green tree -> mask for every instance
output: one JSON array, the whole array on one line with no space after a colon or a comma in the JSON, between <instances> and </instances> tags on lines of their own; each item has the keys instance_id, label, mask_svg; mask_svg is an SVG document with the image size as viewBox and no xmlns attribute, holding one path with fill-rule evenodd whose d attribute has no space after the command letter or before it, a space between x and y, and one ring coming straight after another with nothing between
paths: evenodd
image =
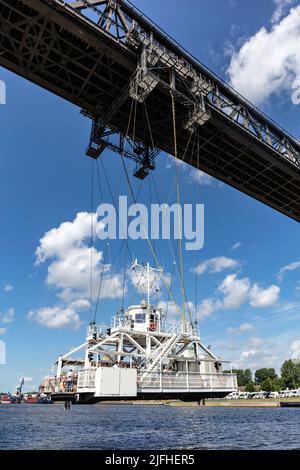
<instances>
[{"instance_id":1,"label":"green tree","mask_svg":"<svg viewBox=\"0 0 300 470\"><path fill-rule=\"evenodd\" d=\"M244 372L244 380L245 386L248 384L252 383L252 373L250 369L245 369Z\"/></svg>"},{"instance_id":2,"label":"green tree","mask_svg":"<svg viewBox=\"0 0 300 470\"><path fill-rule=\"evenodd\" d=\"M244 369L234 369L231 371L237 375L237 383L239 387L245 386L250 383L252 382L252 374L250 369L242 370Z\"/></svg>"},{"instance_id":3,"label":"green tree","mask_svg":"<svg viewBox=\"0 0 300 470\"><path fill-rule=\"evenodd\" d=\"M284 382L285 386L291 389L300 387L300 362L299 360L295 360L289 359L284 362L281 367L281 376Z\"/></svg>"},{"instance_id":4,"label":"green tree","mask_svg":"<svg viewBox=\"0 0 300 470\"><path fill-rule=\"evenodd\" d=\"M262 390L267 392L276 391L276 385L275 381L268 377L260 384Z\"/></svg>"},{"instance_id":5,"label":"green tree","mask_svg":"<svg viewBox=\"0 0 300 470\"><path fill-rule=\"evenodd\" d=\"M275 380L273 379L277 379L277 375L274 368L260 368L262 369L258 369L255 373L255 377L256 381L258 384L262 384L264 382L268 379Z\"/></svg>"},{"instance_id":6,"label":"green tree","mask_svg":"<svg viewBox=\"0 0 300 470\"><path fill-rule=\"evenodd\" d=\"M246 384L245 389L246 392L254 392L255 390L255 386L254 382L250 382Z\"/></svg>"},{"instance_id":7,"label":"green tree","mask_svg":"<svg viewBox=\"0 0 300 470\"><path fill-rule=\"evenodd\" d=\"M275 388L276 386L275 390L278 391L283 390L285 388L285 384L284 379L280 378L278 378L274 380Z\"/></svg>"}]
</instances>

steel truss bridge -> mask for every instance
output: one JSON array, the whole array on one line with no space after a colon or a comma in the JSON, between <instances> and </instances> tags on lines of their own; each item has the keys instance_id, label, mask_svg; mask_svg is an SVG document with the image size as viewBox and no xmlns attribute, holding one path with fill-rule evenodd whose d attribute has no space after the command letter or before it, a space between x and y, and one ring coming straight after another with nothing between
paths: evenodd
<instances>
[{"instance_id":1,"label":"steel truss bridge","mask_svg":"<svg viewBox=\"0 0 300 470\"><path fill-rule=\"evenodd\" d=\"M0 0L0 65L35 83L80 107L83 113L92 120L91 135L86 154L97 159L107 147L136 161L136 177L143 178L154 168L156 155L161 151L174 155L173 129L170 94L175 98L178 153L179 158L292 218L300 222L300 143L217 77L146 17L127 0L82 0L67 2L60 0Z\"/></svg>"}]
</instances>

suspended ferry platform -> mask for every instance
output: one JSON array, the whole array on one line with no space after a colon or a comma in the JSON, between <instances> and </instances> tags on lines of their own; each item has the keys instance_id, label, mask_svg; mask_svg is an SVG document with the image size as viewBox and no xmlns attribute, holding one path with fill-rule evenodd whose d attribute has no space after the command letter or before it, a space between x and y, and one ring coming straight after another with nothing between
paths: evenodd
<instances>
[{"instance_id":1,"label":"suspended ferry platform","mask_svg":"<svg viewBox=\"0 0 300 470\"><path fill-rule=\"evenodd\" d=\"M230 364L216 355L202 343L197 328L188 320L170 324L165 322L165 311L150 302L151 277L156 269L135 264L135 269L144 269L148 287L147 301L143 300L140 304L130 306L113 317L111 326L107 327L91 323L88 327L85 342L58 358L54 365L53 375L46 377L41 389L54 401L71 401L79 404L92 403L107 400L144 400L179 399L185 401L199 401L205 398L221 398L238 389L236 375L230 372ZM76 357L80 352L82 357Z\"/></svg>"}]
</instances>

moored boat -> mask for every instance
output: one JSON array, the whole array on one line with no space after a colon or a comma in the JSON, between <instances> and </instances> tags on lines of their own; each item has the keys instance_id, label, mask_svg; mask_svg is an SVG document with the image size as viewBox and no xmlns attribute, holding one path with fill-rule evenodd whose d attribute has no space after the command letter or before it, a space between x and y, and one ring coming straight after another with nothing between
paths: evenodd
<instances>
[{"instance_id":1,"label":"moored boat","mask_svg":"<svg viewBox=\"0 0 300 470\"><path fill-rule=\"evenodd\" d=\"M35 396L28 396L25 401L26 404L37 404L39 400L39 396L37 395Z\"/></svg>"},{"instance_id":2,"label":"moored boat","mask_svg":"<svg viewBox=\"0 0 300 470\"><path fill-rule=\"evenodd\" d=\"M7 394L5 395L3 395L0 400L0 404L12 404L14 403L11 396Z\"/></svg>"},{"instance_id":3,"label":"moored boat","mask_svg":"<svg viewBox=\"0 0 300 470\"><path fill-rule=\"evenodd\" d=\"M28 396L25 401L26 404L51 404L52 402L51 398L50 398L43 394L41 395L37 394L37 395Z\"/></svg>"}]
</instances>

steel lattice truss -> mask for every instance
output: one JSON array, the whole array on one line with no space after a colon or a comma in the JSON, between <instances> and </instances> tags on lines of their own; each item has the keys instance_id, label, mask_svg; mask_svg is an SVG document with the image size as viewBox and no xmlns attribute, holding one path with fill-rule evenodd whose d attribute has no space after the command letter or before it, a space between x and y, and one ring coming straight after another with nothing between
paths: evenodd
<instances>
[{"instance_id":1,"label":"steel lattice truss","mask_svg":"<svg viewBox=\"0 0 300 470\"><path fill-rule=\"evenodd\" d=\"M144 178L153 167L155 158L160 149L173 155L171 103L170 92L175 95L178 139L178 157L200 169L296 220L300 221L300 143L219 79L176 43L126 0L87 0L68 2L60 0L0 0L0 65L7 68L79 106L93 121L90 143L86 153L96 159L106 147L115 150L136 161L137 165L136 177ZM133 101L135 119L128 125Z\"/></svg>"}]
</instances>

